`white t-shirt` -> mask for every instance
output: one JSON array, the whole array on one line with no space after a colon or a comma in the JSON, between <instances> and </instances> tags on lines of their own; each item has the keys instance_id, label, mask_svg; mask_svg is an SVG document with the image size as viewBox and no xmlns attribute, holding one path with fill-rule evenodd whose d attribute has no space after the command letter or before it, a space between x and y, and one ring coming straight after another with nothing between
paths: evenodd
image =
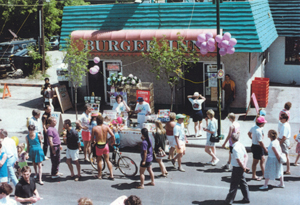
<instances>
[{"instance_id":1,"label":"white t-shirt","mask_svg":"<svg viewBox=\"0 0 300 205\"><path fill-rule=\"evenodd\" d=\"M41 120L40 119L36 119L33 115L33 117L31 117L29 121L29 125L34 125L35 127L35 132L42 132L42 127Z\"/></svg>"},{"instance_id":2,"label":"white t-shirt","mask_svg":"<svg viewBox=\"0 0 300 205\"><path fill-rule=\"evenodd\" d=\"M142 105L138 103L136 104L135 111L140 110L141 110L141 112L137 114L140 115L145 115L149 112L151 112L150 105L146 102L144 101L142 104Z\"/></svg>"},{"instance_id":3,"label":"white t-shirt","mask_svg":"<svg viewBox=\"0 0 300 205\"><path fill-rule=\"evenodd\" d=\"M0 205L17 205L17 203L14 199L10 198L9 194L8 196L4 197L1 199L0 200Z\"/></svg>"},{"instance_id":4,"label":"white t-shirt","mask_svg":"<svg viewBox=\"0 0 300 205\"><path fill-rule=\"evenodd\" d=\"M175 127L173 128L173 132L174 136L179 136L178 140L179 138L179 140L184 142L185 140L184 126L183 123L179 124L180 123L176 123Z\"/></svg>"},{"instance_id":5,"label":"white t-shirt","mask_svg":"<svg viewBox=\"0 0 300 205\"><path fill-rule=\"evenodd\" d=\"M218 123L216 119L214 117L213 119L209 121L207 129L210 131L214 132L214 136L218 135L217 134L217 130L218 126L217 128L218 124L217 126ZM207 137L210 137L211 135L211 133L207 132L206 132Z\"/></svg>"},{"instance_id":6,"label":"white t-shirt","mask_svg":"<svg viewBox=\"0 0 300 205\"><path fill-rule=\"evenodd\" d=\"M201 110L202 108L202 103L205 101L202 99L195 99L189 98L189 100L192 104L193 109L196 110Z\"/></svg>"},{"instance_id":7,"label":"white t-shirt","mask_svg":"<svg viewBox=\"0 0 300 205\"><path fill-rule=\"evenodd\" d=\"M84 128L85 126L89 128L90 124L90 115L87 115L86 112L83 112L79 119L81 122L81 124ZM89 129L82 129L82 131L89 132Z\"/></svg>"},{"instance_id":8,"label":"white t-shirt","mask_svg":"<svg viewBox=\"0 0 300 205\"><path fill-rule=\"evenodd\" d=\"M263 141L262 140L262 136L263 136L262 132L262 128L256 125L255 126L251 128L249 132L252 133L252 144L257 145L259 145L259 142Z\"/></svg>"},{"instance_id":9,"label":"white t-shirt","mask_svg":"<svg viewBox=\"0 0 300 205\"><path fill-rule=\"evenodd\" d=\"M279 133L279 137L277 138L282 139L284 135L287 139L288 140L290 138L291 132L290 124L287 122L285 123L283 123L281 127L281 129Z\"/></svg>"},{"instance_id":10,"label":"white t-shirt","mask_svg":"<svg viewBox=\"0 0 300 205\"><path fill-rule=\"evenodd\" d=\"M247 154L246 150L244 146L244 145L239 142L235 142L232 146L233 146L231 157L231 165L235 167L240 167L240 166L237 161L238 158L243 164L244 162L244 155Z\"/></svg>"},{"instance_id":11,"label":"white t-shirt","mask_svg":"<svg viewBox=\"0 0 300 205\"><path fill-rule=\"evenodd\" d=\"M279 155L281 155L282 150L281 152L280 142L277 140L273 140L268 147L268 157L276 157L276 156L273 150L272 151L272 147L276 147L275 148Z\"/></svg>"},{"instance_id":12,"label":"white t-shirt","mask_svg":"<svg viewBox=\"0 0 300 205\"><path fill-rule=\"evenodd\" d=\"M119 115L122 111L126 111L126 108L123 102L119 102L121 103L119 105L116 101L113 105L113 106L112 110L116 110Z\"/></svg>"},{"instance_id":13,"label":"white t-shirt","mask_svg":"<svg viewBox=\"0 0 300 205\"><path fill-rule=\"evenodd\" d=\"M15 156L16 160L18 157L17 150L15 141L12 139L8 137L5 137L2 142L2 152L6 153L8 158L13 157L11 156Z\"/></svg>"}]
</instances>

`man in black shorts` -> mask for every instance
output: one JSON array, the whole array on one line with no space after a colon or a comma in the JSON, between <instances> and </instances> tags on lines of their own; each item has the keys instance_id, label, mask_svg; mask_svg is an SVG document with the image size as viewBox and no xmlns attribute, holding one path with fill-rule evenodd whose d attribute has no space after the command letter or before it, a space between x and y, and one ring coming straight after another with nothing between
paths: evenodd
<instances>
[{"instance_id":1,"label":"man in black shorts","mask_svg":"<svg viewBox=\"0 0 300 205\"><path fill-rule=\"evenodd\" d=\"M197 92L195 92L194 95L188 95L187 97L192 104L194 112L193 116L194 127L195 133L195 137L199 137L202 136L201 131L201 125L203 117L202 108L202 103L207 99L201 95ZM197 131L197 127L198 125L198 129ZM198 134L199 131L199 136Z\"/></svg>"},{"instance_id":2,"label":"man in black shorts","mask_svg":"<svg viewBox=\"0 0 300 205\"><path fill-rule=\"evenodd\" d=\"M47 130L48 129L47 125L47 121L51 115L51 107L50 105L46 105L45 107L45 111L42 116L43 131L44 139L43 150L45 157L45 159L50 159L47 156L48 145L48 141Z\"/></svg>"}]
</instances>

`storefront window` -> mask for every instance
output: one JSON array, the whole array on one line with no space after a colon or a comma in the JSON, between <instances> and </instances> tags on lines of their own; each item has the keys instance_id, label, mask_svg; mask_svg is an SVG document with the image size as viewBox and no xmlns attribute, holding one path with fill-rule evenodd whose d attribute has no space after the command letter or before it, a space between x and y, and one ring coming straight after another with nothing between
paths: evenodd
<instances>
[{"instance_id":1,"label":"storefront window","mask_svg":"<svg viewBox=\"0 0 300 205\"><path fill-rule=\"evenodd\" d=\"M285 58L285 64L290 64L299 65L300 63L300 38L298 37L286 37L286 41Z\"/></svg>"}]
</instances>

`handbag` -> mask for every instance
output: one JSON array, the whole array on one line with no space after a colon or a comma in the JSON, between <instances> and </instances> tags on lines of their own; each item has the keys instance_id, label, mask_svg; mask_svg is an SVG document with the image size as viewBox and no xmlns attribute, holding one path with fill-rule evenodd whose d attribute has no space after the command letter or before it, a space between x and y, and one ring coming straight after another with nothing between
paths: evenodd
<instances>
[{"instance_id":1,"label":"handbag","mask_svg":"<svg viewBox=\"0 0 300 205\"><path fill-rule=\"evenodd\" d=\"M213 135L215 134L211 134L210 138L210 142L219 142L220 141L220 137L218 136ZM216 127L217 127L217 126L216 125Z\"/></svg>"},{"instance_id":2,"label":"handbag","mask_svg":"<svg viewBox=\"0 0 300 205\"><path fill-rule=\"evenodd\" d=\"M286 163L287 160L285 155L283 152L280 156L280 163L282 164Z\"/></svg>"},{"instance_id":3,"label":"handbag","mask_svg":"<svg viewBox=\"0 0 300 205\"><path fill-rule=\"evenodd\" d=\"M159 150L157 154L155 155L158 157L165 157L166 155L166 154L162 148L160 147L157 149Z\"/></svg>"}]
</instances>

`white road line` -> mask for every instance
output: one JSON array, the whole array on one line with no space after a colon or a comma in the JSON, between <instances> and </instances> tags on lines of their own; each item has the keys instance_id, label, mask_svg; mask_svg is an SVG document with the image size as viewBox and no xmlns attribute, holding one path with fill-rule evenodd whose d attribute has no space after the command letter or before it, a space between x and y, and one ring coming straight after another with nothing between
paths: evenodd
<instances>
[{"instance_id":1,"label":"white road line","mask_svg":"<svg viewBox=\"0 0 300 205\"><path fill-rule=\"evenodd\" d=\"M185 183L177 182L163 181L159 181L159 183L162 183L175 184L187 186L193 186L200 187L213 188L220 189L224 189L228 190L229 188L229 186L224 187L220 186L218 186L205 185L197 184ZM157 181L154 182L157 183Z\"/></svg>"}]
</instances>

